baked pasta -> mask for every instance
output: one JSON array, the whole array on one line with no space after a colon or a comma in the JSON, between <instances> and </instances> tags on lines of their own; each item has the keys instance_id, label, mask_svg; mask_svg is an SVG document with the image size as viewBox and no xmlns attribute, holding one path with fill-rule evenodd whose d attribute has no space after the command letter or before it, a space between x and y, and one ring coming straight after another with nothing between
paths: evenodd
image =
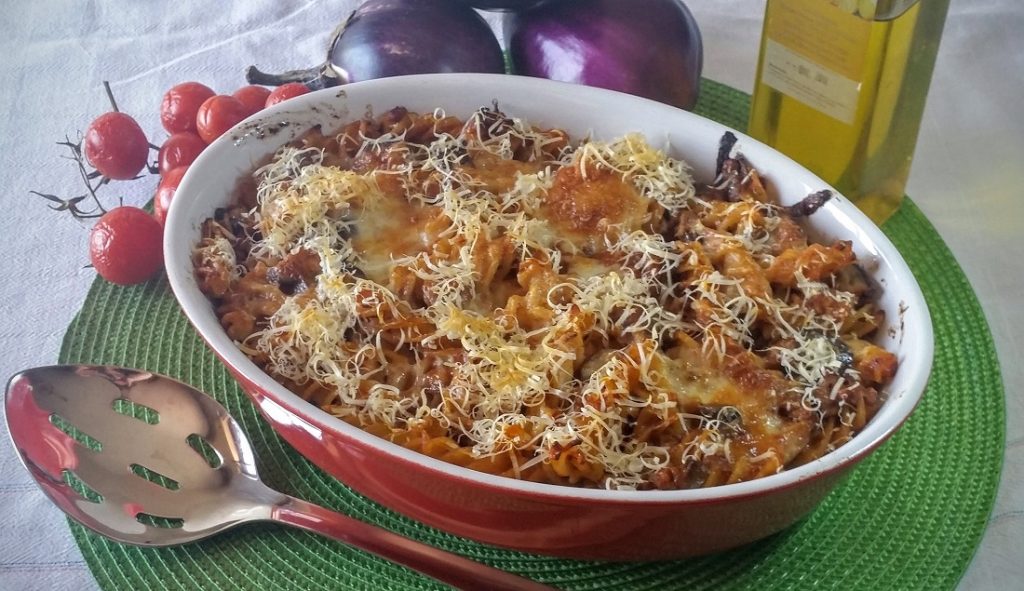
<instances>
[{"instance_id":1,"label":"baked pasta","mask_svg":"<svg viewBox=\"0 0 1024 591\"><path fill-rule=\"evenodd\" d=\"M831 196L824 191L788 208L775 203L757 171L734 149L731 133L723 138L715 181L695 186L688 165L633 134L610 141L574 141L559 129L540 129L493 106L462 120L439 111L421 115L400 108L354 121L331 133L316 128L280 150L239 186L232 204L205 222L193 255L195 276L228 334L248 356L283 385L346 422L407 448L474 470L555 484L616 489L678 489L721 485L759 478L816 459L850 440L883 404L883 389L897 370L896 357L870 341L884 319L873 301L877 288L857 263L849 242L813 243L799 223Z\"/></svg>"}]
</instances>

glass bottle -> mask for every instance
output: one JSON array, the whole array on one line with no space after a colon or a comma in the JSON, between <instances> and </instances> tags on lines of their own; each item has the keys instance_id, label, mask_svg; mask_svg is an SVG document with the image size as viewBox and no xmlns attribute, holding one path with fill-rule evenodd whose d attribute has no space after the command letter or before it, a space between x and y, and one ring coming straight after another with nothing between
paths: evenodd
<instances>
[{"instance_id":1,"label":"glass bottle","mask_svg":"<svg viewBox=\"0 0 1024 591\"><path fill-rule=\"evenodd\" d=\"M879 224L897 209L904 193L949 0L768 0L748 133L793 158L829 182Z\"/></svg>"}]
</instances>

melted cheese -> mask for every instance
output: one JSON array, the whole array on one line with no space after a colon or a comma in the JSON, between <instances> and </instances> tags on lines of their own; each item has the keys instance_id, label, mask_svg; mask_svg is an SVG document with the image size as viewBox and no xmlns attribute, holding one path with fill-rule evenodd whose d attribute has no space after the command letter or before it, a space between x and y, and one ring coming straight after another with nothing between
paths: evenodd
<instances>
[{"instance_id":1,"label":"melted cheese","mask_svg":"<svg viewBox=\"0 0 1024 591\"><path fill-rule=\"evenodd\" d=\"M682 458L698 460L718 455L731 462L734 449L746 449L752 463L785 456L783 424L774 405L777 388L797 388L813 406L813 389L842 365L833 344L839 329L775 297L755 298L747 294L741 280L708 268L679 290L679 268L697 268L697 252L649 231L652 207L674 212L706 205L695 197L688 166L632 135L610 143L586 142L554 164L538 160L545 143L553 140L517 119L493 120L492 114L477 112L458 135L442 135L428 145L405 145L403 135L364 139L361 151L404 145L405 161L387 170L352 171L325 166L317 149L282 148L271 163L257 171L259 204L254 212L262 236L252 250L257 257L278 258L305 248L319 254L321 268L314 291L291 296L247 346L264 356L271 372L299 385L315 382L329 388L335 397L332 409L363 424L380 423L399 430L429 419L471 442L473 455L483 458L525 450L535 454L514 468L521 471L573 449L599 470L604 487L636 488L669 463L670 448L630 437L640 412L702 434L688 441ZM796 347L778 348L780 362L787 375L756 391L722 372L729 340L749 350L755 343L754 325L769 322L775 337L795 340ZM458 360L436 362L446 377L437 392L400 387L387 382L388 356L439 354L457 345ZM487 266L504 264L506 242L516 262L540 264L556 281L518 284L510 280L481 288ZM754 206L730 236L752 252L766 253L771 210ZM386 286L397 269L421 282L424 306L414 310ZM536 296L528 305L531 312L548 315L529 332L503 304ZM737 415L762 444L738 448L724 425ZM681 335L698 336L694 349L668 357L660 344ZM826 285L803 281L797 288L845 299ZM408 178L415 172L433 175L436 192ZM398 175L403 191L382 190L383 175ZM529 145L535 160L528 165L508 159ZM401 326L398 341L383 334L389 321ZM683 319L699 309L697 322Z\"/></svg>"},{"instance_id":2,"label":"melted cheese","mask_svg":"<svg viewBox=\"0 0 1024 591\"><path fill-rule=\"evenodd\" d=\"M681 160L668 157L665 151L654 149L640 134L629 134L610 143L598 142L585 142L571 157L571 163L579 167L585 178L591 166L620 174L623 178L631 181L641 195L656 201L671 212L677 211L695 202L695 191L688 164Z\"/></svg>"}]
</instances>

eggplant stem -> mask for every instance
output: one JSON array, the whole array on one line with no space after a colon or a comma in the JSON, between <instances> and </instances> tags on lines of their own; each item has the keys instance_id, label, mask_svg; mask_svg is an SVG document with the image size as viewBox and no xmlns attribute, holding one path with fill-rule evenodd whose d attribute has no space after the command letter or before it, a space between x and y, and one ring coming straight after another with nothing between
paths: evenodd
<instances>
[{"instance_id":1,"label":"eggplant stem","mask_svg":"<svg viewBox=\"0 0 1024 591\"><path fill-rule=\"evenodd\" d=\"M253 65L248 67L245 72L246 80L251 84L270 86L278 86L289 83L301 83L314 90L335 86L342 83L338 75L333 69L328 61L312 68L286 71L279 74L274 74L263 72Z\"/></svg>"}]
</instances>

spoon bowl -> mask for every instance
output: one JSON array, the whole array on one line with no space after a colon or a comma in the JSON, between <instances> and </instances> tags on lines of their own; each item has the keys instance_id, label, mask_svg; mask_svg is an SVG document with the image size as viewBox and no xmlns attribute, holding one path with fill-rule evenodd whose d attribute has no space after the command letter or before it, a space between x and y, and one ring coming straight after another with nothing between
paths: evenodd
<instances>
[{"instance_id":1,"label":"spoon bowl","mask_svg":"<svg viewBox=\"0 0 1024 591\"><path fill-rule=\"evenodd\" d=\"M73 365L35 368L18 373L9 381L5 400L8 428L20 458L47 496L71 517L89 529L118 542L144 546L168 546L196 541L250 521L276 521L338 539L460 588L544 589L548 587L409 539L271 489L259 480L253 448L239 425L219 402L184 383L150 372L107 366Z\"/></svg>"}]
</instances>

